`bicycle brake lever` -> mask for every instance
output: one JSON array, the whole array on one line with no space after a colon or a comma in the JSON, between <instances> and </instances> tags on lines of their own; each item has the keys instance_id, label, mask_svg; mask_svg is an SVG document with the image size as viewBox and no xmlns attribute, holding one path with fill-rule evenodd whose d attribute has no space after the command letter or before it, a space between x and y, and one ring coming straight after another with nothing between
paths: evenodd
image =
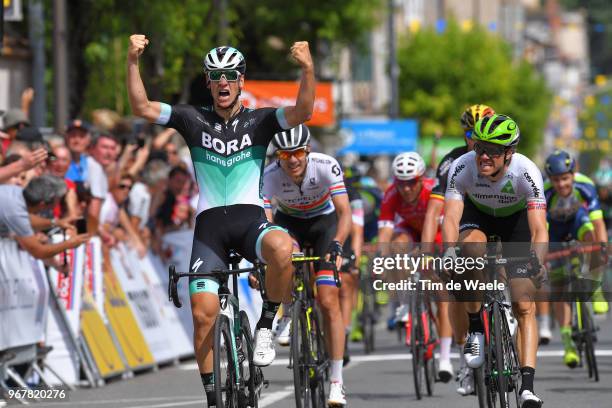
<instances>
[{"instance_id":1,"label":"bicycle brake lever","mask_svg":"<svg viewBox=\"0 0 612 408\"><path fill-rule=\"evenodd\" d=\"M264 299L266 295L265 280L265 276L264 278L265 273L261 270L266 266L261 265L258 261L256 264L256 276L257 280L259 283L259 287L262 299Z\"/></svg>"},{"instance_id":2,"label":"bicycle brake lever","mask_svg":"<svg viewBox=\"0 0 612 408\"><path fill-rule=\"evenodd\" d=\"M341 288L341 283L338 270L336 261L338 255L334 253L335 254L331 254L330 258L330 262L331 262L334 274L334 280L337 288Z\"/></svg>"},{"instance_id":3,"label":"bicycle brake lever","mask_svg":"<svg viewBox=\"0 0 612 408\"><path fill-rule=\"evenodd\" d=\"M179 298L177 286L178 282L178 278L176 272L175 266L171 265L169 268L169 275L168 292L169 298L177 308L181 308L182 304Z\"/></svg>"}]
</instances>

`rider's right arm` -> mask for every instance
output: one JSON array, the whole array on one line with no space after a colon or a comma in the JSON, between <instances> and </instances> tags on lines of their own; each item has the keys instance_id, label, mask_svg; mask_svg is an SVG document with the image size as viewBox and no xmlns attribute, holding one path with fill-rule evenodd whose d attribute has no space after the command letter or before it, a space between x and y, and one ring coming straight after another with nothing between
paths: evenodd
<instances>
[{"instance_id":1,"label":"rider's right arm","mask_svg":"<svg viewBox=\"0 0 612 408\"><path fill-rule=\"evenodd\" d=\"M467 154L462 156L453 162L448 172L450 176L448 182L445 194L444 211L444 219L442 227L443 242L449 245L453 245L458 241L460 220L463 213L464 205L464 198L466 191L463 180L466 179L468 159L466 159Z\"/></svg>"},{"instance_id":2,"label":"rider's right arm","mask_svg":"<svg viewBox=\"0 0 612 408\"><path fill-rule=\"evenodd\" d=\"M139 72L138 59L135 59L128 57L127 78L127 86L129 99L132 112L135 115L143 118L150 122L156 122L159 118L162 111L160 102L149 101L146 91Z\"/></svg>"},{"instance_id":3,"label":"rider's right arm","mask_svg":"<svg viewBox=\"0 0 612 408\"><path fill-rule=\"evenodd\" d=\"M464 202L461 200L451 199L447 199L444 204L444 219L442 229L443 242L453 246L458 240L459 236L459 226L464 207Z\"/></svg>"},{"instance_id":4,"label":"rider's right arm","mask_svg":"<svg viewBox=\"0 0 612 408\"><path fill-rule=\"evenodd\" d=\"M139 34L130 35L127 57L127 86L129 99L132 111L134 115L144 118L150 122L157 122L162 112L161 104L158 102L149 101L146 91L139 72L138 61L139 57L147 46L149 42L145 35Z\"/></svg>"},{"instance_id":5,"label":"rider's right arm","mask_svg":"<svg viewBox=\"0 0 612 408\"><path fill-rule=\"evenodd\" d=\"M433 192L429 199L422 231L421 236L421 241L423 252L432 253L434 249L433 244L435 237L439 227L439 222L440 216L444 207L444 201L433 197Z\"/></svg>"}]
</instances>

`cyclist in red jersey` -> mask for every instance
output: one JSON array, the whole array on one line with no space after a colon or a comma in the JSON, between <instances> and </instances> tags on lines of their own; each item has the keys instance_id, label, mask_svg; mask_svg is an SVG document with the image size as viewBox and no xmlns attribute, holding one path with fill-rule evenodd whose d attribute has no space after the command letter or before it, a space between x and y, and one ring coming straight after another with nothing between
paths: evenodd
<instances>
[{"instance_id":1,"label":"cyclist in red jersey","mask_svg":"<svg viewBox=\"0 0 612 408\"><path fill-rule=\"evenodd\" d=\"M435 180L423 176L425 169L425 163L419 154L415 152L406 152L397 156L393 161L394 182L385 192L382 204L378 223L380 243L410 243L419 242L423 228L427 207L431 192L435 185ZM441 234L438 229L435 242L441 242Z\"/></svg>"},{"instance_id":2,"label":"cyclist in red jersey","mask_svg":"<svg viewBox=\"0 0 612 408\"><path fill-rule=\"evenodd\" d=\"M378 223L379 233L379 243L384 244L397 244L410 248L412 244L421 242L421 235L423 230L428 204L432 191L436 185L436 180L424 177L425 169L425 163L419 154L415 152L409 152L398 155L392 162L394 182L386 191L383 199ZM438 331L441 336L440 363L438 374L441 381L449 382L453 375L453 369L450 360L450 349L452 341L452 333L448 316L448 302L437 302L438 320ZM406 304L397 308L395 321L405 321L407 313ZM434 243L442 244L442 236L439 227L435 236Z\"/></svg>"}]
</instances>

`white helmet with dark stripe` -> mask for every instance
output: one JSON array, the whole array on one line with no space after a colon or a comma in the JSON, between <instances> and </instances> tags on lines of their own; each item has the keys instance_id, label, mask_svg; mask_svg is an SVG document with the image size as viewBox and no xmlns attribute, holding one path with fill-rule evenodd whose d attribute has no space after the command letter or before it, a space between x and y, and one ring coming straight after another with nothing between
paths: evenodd
<instances>
[{"instance_id":1,"label":"white helmet with dark stripe","mask_svg":"<svg viewBox=\"0 0 612 408\"><path fill-rule=\"evenodd\" d=\"M406 152L400 154L394 158L392 165L393 173L396 179L403 181L411 180L421 176L425 173L426 168L425 163L421 156L415 152Z\"/></svg>"},{"instance_id":2,"label":"white helmet with dark stripe","mask_svg":"<svg viewBox=\"0 0 612 408\"><path fill-rule=\"evenodd\" d=\"M288 130L275 134L273 138L273 144L277 149L290 151L302 148L308 144L310 140L310 132L307 126L302 124L289 130Z\"/></svg>"},{"instance_id":3,"label":"white helmet with dark stripe","mask_svg":"<svg viewBox=\"0 0 612 408\"><path fill-rule=\"evenodd\" d=\"M237 70L242 74L244 74L246 70L246 63L243 54L235 48L227 46L220 46L222 47L217 47L208 52L204 60L204 67L206 72L214 70L229 70L233 69Z\"/></svg>"}]
</instances>

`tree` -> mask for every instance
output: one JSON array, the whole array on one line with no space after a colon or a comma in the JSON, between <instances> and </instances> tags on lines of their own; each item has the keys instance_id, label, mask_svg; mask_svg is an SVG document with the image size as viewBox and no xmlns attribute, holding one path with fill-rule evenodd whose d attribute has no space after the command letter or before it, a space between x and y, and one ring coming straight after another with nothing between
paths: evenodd
<instances>
[{"instance_id":1,"label":"tree","mask_svg":"<svg viewBox=\"0 0 612 408\"><path fill-rule=\"evenodd\" d=\"M383 0L296 0L288 3L284 0L262 0L255 3L249 0L243 0L234 3L240 27L240 41L241 47L249 57L249 65L248 70L258 76L274 74L275 76L294 75L297 67L287 58L289 48L294 41L308 40L315 60L315 67L321 69L321 60L331 56L333 45L359 45L359 41L364 38L363 34L368 32L379 23L385 12Z\"/></svg>"},{"instance_id":2,"label":"tree","mask_svg":"<svg viewBox=\"0 0 612 408\"><path fill-rule=\"evenodd\" d=\"M68 0L68 41L70 64L71 116L85 115L93 109L103 107L111 108L124 115L129 112L125 85L125 57L129 35L136 32L145 34L152 40L142 58L141 71L150 98L172 102L186 101L193 88L205 87L201 76L204 54L220 41L221 0L167 0L163 1L133 0ZM295 40L310 40L312 53L322 58L329 56L329 43L353 43L378 22L375 16L382 0L297 0L289 4L279 0L226 0L228 5L225 17L228 23L227 43L238 46L247 57L248 76L295 77L299 68L288 59L289 48ZM51 0L46 0L48 13L53 10ZM48 51L53 52L49 42Z\"/></svg>"},{"instance_id":3,"label":"tree","mask_svg":"<svg viewBox=\"0 0 612 408\"><path fill-rule=\"evenodd\" d=\"M439 129L447 136L462 136L459 117L468 105L478 103L490 105L499 113L504 113L516 120L521 130L521 150L531 155L541 142L550 106L551 96L543 81L533 67L524 61L513 62L509 45L497 36L479 28L468 31L461 30L455 21L450 21L445 31L441 34L430 28L401 39L398 51L398 60L400 67L400 109L403 116L420 119L422 135L432 135Z\"/></svg>"}]
</instances>

